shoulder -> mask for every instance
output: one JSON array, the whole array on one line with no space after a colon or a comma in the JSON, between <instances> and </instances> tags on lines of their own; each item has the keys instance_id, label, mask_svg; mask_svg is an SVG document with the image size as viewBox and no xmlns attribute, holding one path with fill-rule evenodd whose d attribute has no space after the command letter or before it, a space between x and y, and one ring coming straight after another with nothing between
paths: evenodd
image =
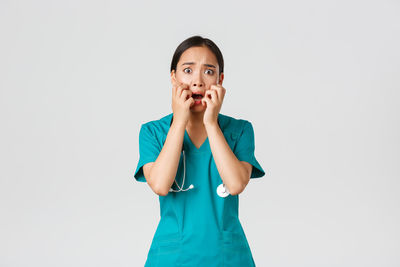
<instances>
[{"instance_id":1,"label":"shoulder","mask_svg":"<svg viewBox=\"0 0 400 267\"><path fill-rule=\"evenodd\" d=\"M141 128L146 130L150 132L155 135L166 135L168 132L173 113L170 113L170 114L162 116L161 118L156 119L145 122L142 123Z\"/></svg>"},{"instance_id":2,"label":"shoulder","mask_svg":"<svg viewBox=\"0 0 400 267\"><path fill-rule=\"evenodd\" d=\"M237 118L223 114L219 113L220 119L220 125L221 129L225 132L232 132L240 134L246 127L251 127L251 122L245 119L239 118Z\"/></svg>"}]
</instances>

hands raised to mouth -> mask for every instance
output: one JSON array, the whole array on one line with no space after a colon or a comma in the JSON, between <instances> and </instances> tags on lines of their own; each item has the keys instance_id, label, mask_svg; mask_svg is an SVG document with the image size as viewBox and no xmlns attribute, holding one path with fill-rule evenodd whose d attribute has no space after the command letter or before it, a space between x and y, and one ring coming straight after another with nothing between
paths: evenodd
<instances>
[{"instance_id":1,"label":"hands raised to mouth","mask_svg":"<svg viewBox=\"0 0 400 267\"><path fill-rule=\"evenodd\" d=\"M195 101L192 97L192 93L190 89L189 90L189 85L178 82L173 76L172 78L172 85L173 83L172 92L172 107L174 116L174 120L175 120L186 125L190 117L190 107L194 105Z\"/></svg>"},{"instance_id":2,"label":"hands raised to mouth","mask_svg":"<svg viewBox=\"0 0 400 267\"><path fill-rule=\"evenodd\" d=\"M218 115L221 109L221 108L226 91L226 90L220 83L216 85L211 85L211 86L210 90L206 90L205 95L200 102L207 107L203 118L203 122L205 125L210 124L218 124Z\"/></svg>"},{"instance_id":3,"label":"hands raised to mouth","mask_svg":"<svg viewBox=\"0 0 400 267\"><path fill-rule=\"evenodd\" d=\"M218 115L220 111L226 91L226 89L219 83L215 85L211 85L210 89L205 91L206 92L196 91L195 93L190 90L189 85L180 82L176 80L175 75L172 78L173 89L172 87L172 107L175 119L180 122L184 123L186 125L190 117L190 108L194 106L200 104L207 108L204 114L203 123L206 124L210 124L214 123L218 124Z\"/></svg>"}]
</instances>

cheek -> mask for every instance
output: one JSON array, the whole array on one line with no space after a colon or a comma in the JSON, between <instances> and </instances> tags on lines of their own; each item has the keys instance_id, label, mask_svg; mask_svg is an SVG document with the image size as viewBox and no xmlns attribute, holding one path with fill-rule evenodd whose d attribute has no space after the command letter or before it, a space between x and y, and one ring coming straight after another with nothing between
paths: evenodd
<instances>
[{"instance_id":1,"label":"cheek","mask_svg":"<svg viewBox=\"0 0 400 267\"><path fill-rule=\"evenodd\" d=\"M211 85L216 85L218 84L218 80L214 78L212 79L211 79L205 82L205 87L207 90L211 89Z\"/></svg>"},{"instance_id":2,"label":"cheek","mask_svg":"<svg viewBox=\"0 0 400 267\"><path fill-rule=\"evenodd\" d=\"M176 78L178 82L186 84L190 84L190 80L187 76L181 75L176 75Z\"/></svg>"},{"instance_id":3,"label":"cheek","mask_svg":"<svg viewBox=\"0 0 400 267\"><path fill-rule=\"evenodd\" d=\"M216 75L212 76L209 76L208 79L211 84L217 84L218 82L218 76Z\"/></svg>"},{"instance_id":4,"label":"cheek","mask_svg":"<svg viewBox=\"0 0 400 267\"><path fill-rule=\"evenodd\" d=\"M210 84L216 84L218 81L218 76L204 76L203 79L205 83Z\"/></svg>"}]
</instances>

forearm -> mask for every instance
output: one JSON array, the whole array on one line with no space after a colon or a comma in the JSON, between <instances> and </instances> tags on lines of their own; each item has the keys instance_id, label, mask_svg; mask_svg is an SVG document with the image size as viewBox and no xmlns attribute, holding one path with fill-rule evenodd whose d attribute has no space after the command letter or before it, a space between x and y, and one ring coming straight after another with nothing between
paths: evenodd
<instances>
[{"instance_id":1,"label":"forearm","mask_svg":"<svg viewBox=\"0 0 400 267\"><path fill-rule=\"evenodd\" d=\"M161 195L165 195L168 194L170 188L175 179L179 163L181 153L182 149L183 141L185 130L185 125L183 124L173 122L168 132L166 140L160 153L153 165L150 172L150 176L154 186Z\"/></svg>"},{"instance_id":2,"label":"forearm","mask_svg":"<svg viewBox=\"0 0 400 267\"><path fill-rule=\"evenodd\" d=\"M205 126L207 131L208 136L211 150L217 168L223 182L228 189L231 194L235 195L241 192L246 185L246 179L247 173L246 169L242 163L238 159L229 146L218 124L211 124Z\"/></svg>"}]
</instances>

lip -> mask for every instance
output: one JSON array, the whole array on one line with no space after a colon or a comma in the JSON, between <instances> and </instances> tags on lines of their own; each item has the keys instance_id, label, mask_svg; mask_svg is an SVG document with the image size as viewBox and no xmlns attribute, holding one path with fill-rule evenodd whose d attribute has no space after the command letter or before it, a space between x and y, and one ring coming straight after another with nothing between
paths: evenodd
<instances>
[{"instance_id":1,"label":"lip","mask_svg":"<svg viewBox=\"0 0 400 267\"><path fill-rule=\"evenodd\" d=\"M202 104L201 100L195 100L194 105L202 105Z\"/></svg>"}]
</instances>

